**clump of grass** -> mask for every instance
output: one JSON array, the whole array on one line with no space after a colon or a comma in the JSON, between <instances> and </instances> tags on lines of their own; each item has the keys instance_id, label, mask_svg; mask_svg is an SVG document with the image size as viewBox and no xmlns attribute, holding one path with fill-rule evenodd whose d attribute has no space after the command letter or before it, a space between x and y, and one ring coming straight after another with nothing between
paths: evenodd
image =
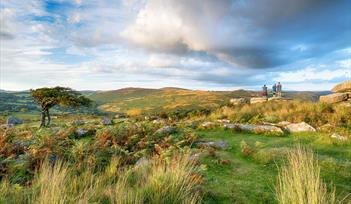
<instances>
[{"instance_id":1,"label":"clump of grass","mask_svg":"<svg viewBox=\"0 0 351 204\"><path fill-rule=\"evenodd\" d=\"M201 182L201 178L197 173L197 167L189 157L185 155L173 156L169 161L155 159L144 164L129 168L120 166L120 159L116 157L112 158L109 165L104 170L97 173L91 168L87 168L81 172L77 172L74 166L72 166L60 160L56 161L54 165L47 160L42 164L31 185L25 187L11 184L4 179L0 184L0 203L37 203L42 204L50 203L54 204L69 203L105 203L107 202L119 204L152 203L189 203L191 204L200 203L201 197L198 186Z\"/></svg>"},{"instance_id":2,"label":"clump of grass","mask_svg":"<svg viewBox=\"0 0 351 204\"><path fill-rule=\"evenodd\" d=\"M320 178L320 168L317 162L315 161L314 156L312 151L300 146L297 146L296 149L290 151L287 155L287 163L279 169L278 179L276 189L276 196L279 204L284 204L307 203L314 204L331 204L335 203L335 192L328 192L326 185Z\"/></svg>"}]
</instances>

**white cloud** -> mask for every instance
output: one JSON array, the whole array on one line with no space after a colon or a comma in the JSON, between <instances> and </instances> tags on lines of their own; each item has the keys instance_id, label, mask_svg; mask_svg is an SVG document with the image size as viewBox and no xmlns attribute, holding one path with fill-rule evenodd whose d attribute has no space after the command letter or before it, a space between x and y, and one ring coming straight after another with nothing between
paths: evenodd
<instances>
[{"instance_id":1,"label":"white cloud","mask_svg":"<svg viewBox=\"0 0 351 204\"><path fill-rule=\"evenodd\" d=\"M333 69L321 69L321 67L319 67L311 66L304 69L295 71L286 72L278 73L274 80L276 81L289 82L302 82L314 80L319 80L330 81L330 80L343 78L347 75L347 71L343 68Z\"/></svg>"}]
</instances>

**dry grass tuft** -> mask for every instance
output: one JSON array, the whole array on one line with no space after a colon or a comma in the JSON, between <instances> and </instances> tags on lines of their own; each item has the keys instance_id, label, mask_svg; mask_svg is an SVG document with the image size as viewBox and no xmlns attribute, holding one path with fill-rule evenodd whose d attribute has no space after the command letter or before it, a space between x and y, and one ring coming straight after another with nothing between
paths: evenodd
<instances>
[{"instance_id":1,"label":"dry grass tuft","mask_svg":"<svg viewBox=\"0 0 351 204\"><path fill-rule=\"evenodd\" d=\"M320 204L331 204L335 203L335 192L328 192L326 185L320 178L320 168L318 164L315 160L312 151L302 147L298 146L297 148L289 152L287 156L287 162L285 166L279 168L278 180L276 188L276 194L278 203L283 204L295 204L299 203Z\"/></svg>"}]
</instances>

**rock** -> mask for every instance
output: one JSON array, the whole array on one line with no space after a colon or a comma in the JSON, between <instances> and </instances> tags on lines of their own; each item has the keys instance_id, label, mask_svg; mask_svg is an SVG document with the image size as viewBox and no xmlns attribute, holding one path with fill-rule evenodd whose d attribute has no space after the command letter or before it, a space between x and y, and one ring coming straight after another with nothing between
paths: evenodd
<instances>
[{"instance_id":1,"label":"rock","mask_svg":"<svg viewBox=\"0 0 351 204\"><path fill-rule=\"evenodd\" d=\"M212 128L216 126L216 123L207 121L207 122L202 123L201 126L204 128Z\"/></svg>"},{"instance_id":2,"label":"rock","mask_svg":"<svg viewBox=\"0 0 351 204\"><path fill-rule=\"evenodd\" d=\"M334 87L332 90L334 92L338 93L351 92L351 80L349 80L344 82L343 82L335 86Z\"/></svg>"},{"instance_id":3,"label":"rock","mask_svg":"<svg viewBox=\"0 0 351 204\"><path fill-rule=\"evenodd\" d=\"M337 133L334 133L329 137L334 138L341 141L346 141L348 138L344 136L342 136Z\"/></svg>"},{"instance_id":4,"label":"rock","mask_svg":"<svg viewBox=\"0 0 351 204\"><path fill-rule=\"evenodd\" d=\"M11 116L7 118L7 120L6 124L9 125L16 125L24 123L22 122L24 121L13 116Z\"/></svg>"},{"instance_id":5,"label":"rock","mask_svg":"<svg viewBox=\"0 0 351 204\"><path fill-rule=\"evenodd\" d=\"M89 131L81 128L79 128L75 130L75 132L78 137L83 137L88 135Z\"/></svg>"},{"instance_id":6,"label":"rock","mask_svg":"<svg viewBox=\"0 0 351 204\"><path fill-rule=\"evenodd\" d=\"M174 133L176 130L177 129L171 126L165 126L161 128L156 131L155 134L164 135Z\"/></svg>"},{"instance_id":7,"label":"rock","mask_svg":"<svg viewBox=\"0 0 351 204\"><path fill-rule=\"evenodd\" d=\"M331 104L340 102L345 101L348 99L348 94L346 93L334 93L336 94L332 94L321 96L320 97L320 102L329 103Z\"/></svg>"},{"instance_id":8,"label":"rock","mask_svg":"<svg viewBox=\"0 0 351 204\"><path fill-rule=\"evenodd\" d=\"M143 157L139 159L138 160L135 164L136 169L137 168L149 165L151 162L150 160Z\"/></svg>"},{"instance_id":9,"label":"rock","mask_svg":"<svg viewBox=\"0 0 351 204\"><path fill-rule=\"evenodd\" d=\"M76 120L72 122L72 125L81 126L79 125L84 125L86 122L82 120Z\"/></svg>"},{"instance_id":10,"label":"rock","mask_svg":"<svg viewBox=\"0 0 351 204\"><path fill-rule=\"evenodd\" d=\"M231 99L230 100L230 104L234 105L238 105L247 104L250 102L249 99L245 98L233 98Z\"/></svg>"},{"instance_id":11,"label":"rock","mask_svg":"<svg viewBox=\"0 0 351 204\"><path fill-rule=\"evenodd\" d=\"M267 97L254 97L250 99L250 104L260 103L267 102Z\"/></svg>"},{"instance_id":12,"label":"rock","mask_svg":"<svg viewBox=\"0 0 351 204\"><path fill-rule=\"evenodd\" d=\"M272 97L267 99L269 100L267 101L288 101L293 99L281 97Z\"/></svg>"},{"instance_id":13,"label":"rock","mask_svg":"<svg viewBox=\"0 0 351 204\"><path fill-rule=\"evenodd\" d=\"M165 123L165 120L161 119L158 118L158 119L153 120L152 123L156 124L160 124Z\"/></svg>"},{"instance_id":14,"label":"rock","mask_svg":"<svg viewBox=\"0 0 351 204\"><path fill-rule=\"evenodd\" d=\"M251 132L258 133L276 133L283 134L283 130L280 128L275 126L269 125L260 125L242 124L226 124L225 123L224 128L238 130Z\"/></svg>"},{"instance_id":15,"label":"rock","mask_svg":"<svg viewBox=\"0 0 351 204\"><path fill-rule=\"evenodd\" d=\"M0 128L5 129L9 128L14 127L14 124L2 124L1 123Z\"/></svg>"},{"instance_id":16,"label":"rock","mask_svg":"<svg viewBox=\"0 0 351 204\"><path fill-rule=\"evenodd\" d=\"M280 122L276 125L281 126L286 126L292 123L288 122L289 121L282 121Z\"/></svg>"},{"instance_id":17,"label":"rock","mask_svg":"<svg viewBox=\"0 0 351 204\"><path fill-rule=\"evenodd\" d=\"M105 116L102 120L102 124L105 125L112 125L112 120L110 118L106 117Z\"/></svg>"},{"instance_id":18,"label":"rock","mask_svg":"<svg viewBox=\"0 0 351 204\"><path fill-rule=\"evenodd\" d=\"M16 164L19 165L25 165L27 164L29 159L29 155L27 154L20 154L15 161Z\"/></svg>"},{"instance_id":19,"label":"rock","mask_svg":"<svg viewBox=\"0 0 351 204\"><path fill-rule=\"evenodd\" d=\"M229 146L228 143L222 140L218 141L214 141L202 142L198 142L196 145L200 147L211 147L217 149L223 149Z\"/></svg>"},{"instance_id":20,"label":"rock","mask_svg":"<svg viewBox=\"0 0 351 204\"><path fill-rule=\"evenodd\" d=\"M20 141L15 141L14 144L14 148L17 149L27 149L32 145L36 143L35 140L22 140Z\"/></svg>"},{"instance_id":21,"label":"rock","mask_svg":"<svg viewBox=\"0 0 351 204\"><path fill-rule=\"evenodd\" d=\"M304 122L300 122L302 123L293 123L286 126L286 129L290 132L314 132L316 131L315 128L314 128L308 124Z\"/></svg>"},{"instance_id":22,"label":"rock","mask_svg":"<svg viewBox=\"0 0 351 204\"><path fill-rule=\"evenodd\" d=\"M117 114L113 117L116 119L119 119L127 117L123 114Z\"/></svg>"},{"instance_id":23,"label":"rock","mask_svg":"<svg viewBox=\"0 0 351 204\"><path fill-rule=\"evenodd\" d=\"M220 123L224 124L225 123L230 123L230 120L226 119L218 119L217 122Z\"/></svg>"},{"instance_id":24,"label":"rock","mask_svg":"<svg viewBox=\"0 0 351 204\"><path fill-rule=\"evenodd\" d=\"M62 130L62 128L60 127L51 127L51 129L50 127L51 131L56 132L58 132Z\"/></svg>"}]
</instances>

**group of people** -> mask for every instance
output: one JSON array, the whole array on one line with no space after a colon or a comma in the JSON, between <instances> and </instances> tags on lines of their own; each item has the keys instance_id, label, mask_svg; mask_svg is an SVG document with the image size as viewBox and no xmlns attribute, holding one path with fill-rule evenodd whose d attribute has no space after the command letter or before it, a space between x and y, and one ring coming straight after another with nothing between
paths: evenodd
<instances>
[{"instance_id":1,"label":"group of people","mask_svg":"<svg viewBox=\"0 0 351 204\"><path fill-rule=\"evenodd\" d=\"M272 93L273 97L282 97L282 86L280 82L277 83L279 84L274 84L272 87ZM266 85L265 84L262 88L262 96L267 97L268 97L268 89Z\"/></svg>"}]
</instances>

